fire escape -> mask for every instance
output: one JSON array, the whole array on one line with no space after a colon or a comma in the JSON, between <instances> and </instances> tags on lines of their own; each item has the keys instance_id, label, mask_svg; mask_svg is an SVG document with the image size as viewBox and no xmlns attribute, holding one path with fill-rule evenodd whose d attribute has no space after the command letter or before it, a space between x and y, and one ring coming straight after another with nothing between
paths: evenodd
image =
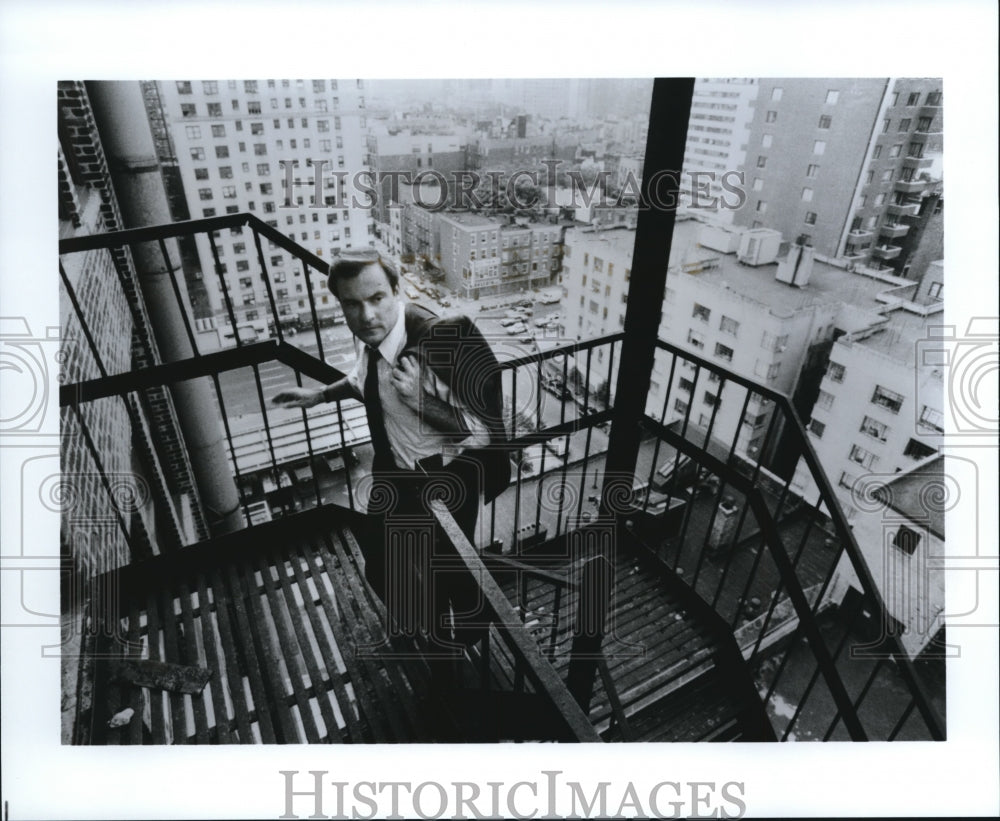
<instances>
[{"instance_id":1,"label":"fire escape","mask_svg":"<svg viewBox=\"0 0 1000 821\"><path fill-rule=\"evenodd\" d=\"M130 249L161 256L193 354L126 373L106 373L96 341L101 317L86 316L61 265L63 288L101 375L60 389L60 405L79 422L83 436L68 446L86 448L99 470L102 456L80 410L92 402L133 402L152 389L203 379L213 391L243 516L240 528L189 544L170 543L121 507L106 476L108 514L129 547L131 563L94 579L86 603L75 744L251 743L360 743L450 741L786 740L803 737L850 740L941 739L945 730L918 673L893 632L877 587L788 397L656 337L674 213L649 209L639 217L625 332L502 361L512 407L541 409L553 374L580 387L575 396L559 395L559 421L531 426L513 414L513 448L541 447L541 469L530 472L521 460L510 487L480 514L480 539L470 544L439 501L432 510L457 567L477 581L491 622L485 638L464 652L453 689L436 688L418 638L386 634L384 609L363 580L360 546L370 522L363 473L350 470L352 458L368 449L344 424L358 414L348 401L336 406L335 443L319 438L316 419L304 411L294 425L308 469L295 476L283 467L276 420L261 381L262 366L280 367L300 384L329 383L341 374L325 361L318 323L314 323L317 355L305 351L274 322L273 337L202 352L183 300L173 239L237 231L253 249L276 321L269 260L276 251L301 270L315 312L310 271L325 269L324 262L248 213L62 240L60 258ZM239 370L255 383L269 480L278 491L292 483L299 502L263 518L241 462L221 378ZM821 491L816 499L801 499L737 446L749 407L773 407L761 455L778 435L807 464ZM690 107L690 82L655 83L645 173L680 165L686 128L673 113ZM672 375L686 368L694 386L717 396L708 425L694 424L689 406L681 420L665 421L677 398L668 392L659 408L645 407L653 362ZM318 477L333 455L342 469L344 501L328 502ZM827 595L836 576L852 573L863 593L837 601ZM235 331L238 327L224 276L216 270ZM610 384L608 398L593 396L592 384ZM111 721L131 707L131 720Z\"/></svg>"}]
</instances>

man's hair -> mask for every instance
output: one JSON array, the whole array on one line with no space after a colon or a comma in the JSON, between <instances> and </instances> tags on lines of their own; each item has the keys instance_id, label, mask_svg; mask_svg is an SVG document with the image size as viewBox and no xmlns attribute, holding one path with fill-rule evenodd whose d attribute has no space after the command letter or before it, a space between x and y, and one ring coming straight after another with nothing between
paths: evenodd
<instances>
[{"instance_id":1,"label":"man's hair","mask_svg":"<svg viewBox=\"0 0 1000 821\"><path fill-rule=\"evenodd\" d=\"M374 249L360 249L341 253L331 264L328 276L328 289L339 298L338 286L341 280L354 278L359 275L363 269L373 264L379 265L383 271L393 292L398 290L399 273L391 263L385 259Z\"/></svg>"}]
</instances>

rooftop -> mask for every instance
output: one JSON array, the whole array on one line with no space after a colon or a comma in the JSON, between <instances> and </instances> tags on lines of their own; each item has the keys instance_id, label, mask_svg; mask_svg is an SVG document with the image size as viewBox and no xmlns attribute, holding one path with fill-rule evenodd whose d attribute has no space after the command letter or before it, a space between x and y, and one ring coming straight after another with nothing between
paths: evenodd
<instances>
[{"instance_id":1,"label":"rooftop","mask_svg":"<svg viewBox=\"0 0 1000 821\"><path fill-rule=\"evenodd\" d=\"M944 511L949 504L944 469L944 456L939 455L926 463L908 472L896 475L875 491L875 495L890 508L904 515L913 523L923 525L935 536L943 540L945 531L945 520Z\"/></svg>"}]
</instances>

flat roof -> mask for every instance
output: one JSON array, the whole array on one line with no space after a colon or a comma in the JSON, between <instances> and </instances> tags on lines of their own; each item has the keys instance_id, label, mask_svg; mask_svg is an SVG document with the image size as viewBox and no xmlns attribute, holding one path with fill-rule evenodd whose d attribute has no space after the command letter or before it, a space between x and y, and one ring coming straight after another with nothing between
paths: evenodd
<instances>
[{"instance_id":1,"label":"flat roof","mask_svg":"<svg viewBox=\"0 0 1000 821\"><path fill-rule=\"evenodd\" d=\"M868 310L877 310L881 308L875 297L893 286L888 283L815 260L808 284L801 288L775 280L778 262L757 266L744 265L738 262L735 253L726 254L699 246L698 240L703 223L695 219L676 223L670 257L670 266L675 267L709 259L718 259L718 266L693 274L679 274L683 276L696 276L700 281L731 289L779 314L785 315L817 306L835 303L852 305Z\"/></svg>"}]
</instances>

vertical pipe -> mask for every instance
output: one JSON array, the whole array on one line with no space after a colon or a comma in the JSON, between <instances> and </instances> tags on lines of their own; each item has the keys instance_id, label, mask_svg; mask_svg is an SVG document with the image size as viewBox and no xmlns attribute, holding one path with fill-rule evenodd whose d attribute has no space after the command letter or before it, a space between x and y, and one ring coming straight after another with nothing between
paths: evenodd
<instances>
[{"instance_id":1,"label":"vertical pipe","mask_svg":"<svg viewBox=\"0 0 1000 821\"><path fill-rule=\"evenodd\" d=\"M140 87L137 82L121 81L87 82L87 88L126 228L169 223L172 219ZM233 478L228 471L223 438L207 379L193 379L176 383L170 389L207 522L213 535L239 529L242 519L239 498ZM147 307L159 351L164 362L180 361L196 355L186 337L182 313L173 294L168 268L154 241L131 246L139 286Z\"/></svg>"}]
</instances>

